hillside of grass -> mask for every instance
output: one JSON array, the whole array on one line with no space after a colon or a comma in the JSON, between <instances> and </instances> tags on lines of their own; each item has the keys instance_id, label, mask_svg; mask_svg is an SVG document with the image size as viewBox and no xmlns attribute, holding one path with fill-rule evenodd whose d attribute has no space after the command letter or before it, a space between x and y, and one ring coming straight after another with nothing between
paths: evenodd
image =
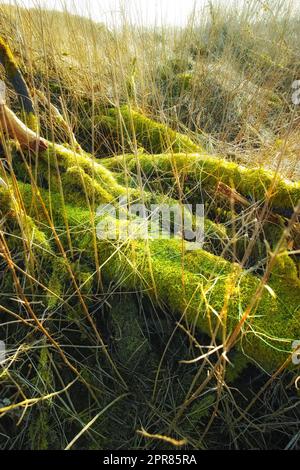
<instances>
[{"instance_id":1,"label":"hillside of grass","mask_svg":"<svg viewBox=\"0 0 300 470\"><path fill-rule=\"evenodd\" d=\"M67 12L18 8L0 4L0 77L7 86L6 105L0 104L0 340L7 350L0 362L0 449L49 449L165 449L299 449L299 356L296 350L300 337L300 155L299 132L300 107L292 101L293 83L300 78L300 16L283 1L262 3L255 0L241 3L238 9L211 4L193 15L185 28L147 28L125 22L116 29ZM129 207L142 204L148 221L153 218L158 207L190 207L187 217L192 227L201 223L205 231L201 248L172 216L169 221L170 234L161 228L158 238L149 233L141 210L133 214ZM204 214L196 213L196 205L203 204Z\"/></svg>"}]
</instances>

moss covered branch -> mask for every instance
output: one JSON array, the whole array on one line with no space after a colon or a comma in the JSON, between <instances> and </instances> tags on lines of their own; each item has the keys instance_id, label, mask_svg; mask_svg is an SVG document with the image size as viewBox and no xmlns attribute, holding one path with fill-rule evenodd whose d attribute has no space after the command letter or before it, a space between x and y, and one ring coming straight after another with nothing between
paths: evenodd
<instances>
[{"instance_id":1,"label":"moss covered branch","mask_svg":"<svg viewBox=\"0 0 300 470\"><path fill-rule=\"evenodd\" d=\"M98 240L97 245L102 264L101 271L107 283L122 278L122 288L127 290L136 289L144 291L158 304L165 305L182 319L189 322L191 329L195 326L212 337L216 334L221 342L225 323L227 336L232 333L257 290L261 282L260 278L241 270L239 266L203 250L192 252L184 251L180 240L128 241L125 245L123 241ZM295 265L287 255L283 254L278 258L267 288L258 300L242 330L237 345L247 356L268 371L278 368L291 355L291 343L300 336L300 284ZM84 256L84 264L89 266L92 272L95 259L95 254L93 249L94 227L90 225L90 212L84 208L65 205L61 195L41 190L38 198L30 185L20 183L19 187L26 210L37 224L45 224L46 220L41 202L52 214L55 226L62 226L67 219L73 248ZM224 308L224 300L228 295L230 291L228 307ZM67 241L62 240L67 250ZM79 226L81 237L77 236Z\"/></svg>"},{"instance_id":2,"label":"moss covered branch","mask_svg":"<svg viewBox=\"0 0 300 470\"><path fill-rule=\"evenodd\" d=\"M215 195L218 191L218 186L220 182L236 190L251 203L267 201L273 210L289 217L293 214L295 208L300 200L300 183L283 179L280 175L262 168L247 168L220 158L203 154L170 154L140 155L136 157L132 155L114 157L102 161L103 165L112 171L126 172L135 175L139 166L146 184L157 191L159 187L156 182L161 180L165 191L177 188L176 181L180 181L182 191L188 199L198 201L204 200L209 195Z\"/></svg>"},{"instance_id":3,"label":"moss covered branch","mask_svg":"<svg viewBox=\"0 0 300 470\"><path fill-rule=\"evenodd\" d=\"M175 152L185 152L190 153L203 151L203 146L195 143L191 139L185 135L175 131L165 124L154 121L138 110L132 109L130 106L124 105L119 108L110 108L101 115L95 117L94 122L97 140L103 143L107 140L115 143L116 149L116 153L120 153L126 149L130 152L141 151L152 153L160 153L172 151ZM118 147L118 142L122 144Z\"/></svg>"},{"instance_id":4,"label":"moss covered branch","mask_svg":"<svg viewBox=\"0 0 300 470\"><path fill-rule=\"evenodd\" d=\"M9 46L4 39L0 35L0 62L3 66L6 72L9 81L13 87L17 94L20 104L22 113L24 117L24 121L28 127L35 131L37 130L37 122L34 109L32 98L27 85L20 70Z\"/></svg>"},{"instance_id":5,"label":"moss covered branch","mask_svg":"<svg viewBox=\"0 0 300 470\"><path fill-rule=\"evenodd\" d=\"M45 139L39 138L37 134L28 127L5 105L1 104L0 107L0 127L3 133L7 133L10 138L15 140L19 143L22 148L30 149L36 151L44 150L47 148L48 144Z\"/></svg>"}]
</instances>

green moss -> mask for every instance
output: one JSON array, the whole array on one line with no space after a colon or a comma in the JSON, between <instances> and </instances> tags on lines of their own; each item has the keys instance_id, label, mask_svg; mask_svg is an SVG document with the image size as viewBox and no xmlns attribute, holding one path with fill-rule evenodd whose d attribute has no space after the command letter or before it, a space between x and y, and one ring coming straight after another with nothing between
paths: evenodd
<instances>
[{"instance_id":1,"label":"green moss","mask_svg":"<svg viewBox=\"0 0 300 470\"><path fill-rule=\"evenodd\" d=\"M29 128L35 132L37 132L39 128L37 116L32 112L28 112L22 111L21 116L21 118L28 128Z\"/></svg>"},{"instance_id":2,"label":"green moss","mask_svg":"<svg viewBox=\"0 0 300 470\"><path fill-rule=\"evenodd\" d=\"M67 197L68 202L75 204L86 205L88 201L97 204L113 202L114 197L95 180L92 177L85 173L83 169L79 167L71 167L66 172L61 179L64 193ZM71 199L73 194L73 200Z\"/></svg>"},{"instance_id":3,"label":"green moss","mask_svg":"<svg viewBox=\"0 0 300 470\"><path fill-rule=\"evenodd\" d=\"M178 240L154 240L146 244L142 241L128 241L125 246L116 250L116 246L106 239L98 242L99 255L103 264L102 274L107 281L120 280L124 289L142 289L156 302L167 306L172 311L180 316L184 313L187 320L209 336L219 324L227 289L231 286L232 291L227 314L227 334L232 332L260 285L260 278L243 271L236 265L203 250L192 252L182 252L182 242ZM290 264L289 269L291 273L288 279L276 276L276 271L269 283L270 289L266 289L256 305L243 328L243 333L237 346L247 356L269 371L279 366L290 354L292 341L300 337L300 285ZM89 214L87 210L70 206L64 207L71 230L72 244L82 251L85 262L92 265L94 259L92 230L89 224ZM60 224L63 219L62 209L59 202L60 198L52 193L51 198L52 211L56 226ZM31 189L27 184L20 187L24 201L31 201ZM86 228L84 237L76 237L78 224ZM43 194L47 205L49 205L48 195ZM217 336L221 339L222 326Z\"/></svg>"},{"instance_id":4,"label":"green moss","mask_svg":"<svg viewBox=\"0 0 300 470\"><path fill-rule=\"evenodd\" d=\"M197 154L182 154L141 155L135 158L131 155L104 160L103 164L112 171L123 171L136 172L138 164L147 183L151 188L151 179L162 179L168 187L165 190L174 188L177 178L182 182L183 188L187 187L198 188L192 192L190 197L197 200L205 198L205 194L215 194L218 183L222 182L228 186L233 187L250 201L264 201L268 194L271 207L284 215L290 215L300 199L300 183L283 179L271 171L260 168L248 168L216 157Z\"/></svg>"},{"instance_id":5,"label":"green moss","mask_svg":"<svg viewBox=\"0 0 300 470\"><path fill-rule=\"evenodd\" d=\"M184 258L185 268L183 272L182 267L183 260L179 245L174 241L160 241L151 243L151 257L149 261L141 245L136 244L130 258L135 260L134 269L125 266L125 255L116 255L114 267L112 261L107 268L110 276L126 278L125 287L136 285L139 281L139 273L143 273L144 283L140 283L153 297L168 305L171 310L178 313L186 312L186 317L202 331L210 335L220 322L219 316L224 305L224 300L229 283L236 277L227 315L227 333L232 332L242 314L255 294L260 282L259 278L243 272L237 276L238 267L202 250L194 253L185 253ZM299 281L291 283L286 279L284 286L274 282L270 284L275 293L275 299L266 288L256 308L253 311L243 329L243 334L239 346L244 354L269 371L279 366L289 356L292 341L300 335L300 296ZM218 335L221 340L222 326Z\"/></svg>"},{"instance_id":6,"label":"green moss","mask_svg":"<svg viewBox=\"0 0 300 470\"><path fill-rule=\"evenodd\" d=\"M34 250L34 247L39 248L45 251L51 252L51 248L49 243L47 239L47 235L42 231L38 229L32 218L26 215L24 220L22 222L24 225L24 231L26 234L28 238L28 242L30 242L34 245L33 248Z\"/></svg>"},{"instance_id":7,"label":"green moss","mask_svg":"<svg viewBox=\"0 0 300 470\"><path fill-rule=\"evenodd\" d=\"M299 283L299 279L296 265L287 252L282 252L277 258L274 266L272 272L272 279L273 281L277 280L278 281L280 280L294 282L296 287Z\"/></svg>"},{"instance_id":8,"label":"green moss","mask_svg":"<svg viewBox=\"0 0 300 470\"><path fill-rule=\"evenodd\" d=\"M115 198L128 194L136 194L134 190L127 189L120 185L114 177L113 174L88 154L79 154L64 146L50 144L47 151L40 153L39 158L31 170L33 173L37 172L39 176L38 181L39 185L49 188L55 192L63 192L66 202L86 207L88 201L92 201L96 204L111 202ZM25 182L31 182L26 166L22 161L22 157L19 154L14 161L14 168L18 178Z\"/></svg>"},{"instance_id":9,"label":"green moss","mask_svg":"<svg viewBox=\"0 0 300 470\"><path fill-rule=\"evenodd\" d=\"M67 261L58 256L52 258L52 270L50 265L47 270L51 272L50 279L47 286L47 305L50 310L57 309L59 306L63 308L64 317L72 322L76 322L81 332L83 337L86 337L86 333L85 329L81 327L80 320L82 320L82 310L77 291L74 290L73 285L70 279L70 270L71 270L81 295L85 302L86 306L90 306L92 297L95 277L95 274L89 265L82 263L78 260L67 265Z\"/></svg>"},{"instance_id":10,"label":"green moss","mask_svg":"<svg viewBox=\"0 0 300 470\"><path fill-rule=\"evenodd\" d=\"M33 252L40 255L49 253L52 251L46 235L43 231L39 229L33 219L25 213L13 196L12 189L5 189L0 187L0 213L6 216L4 222L8 233L7 238L9 249L20 249L22 252L24 248L23 244L24 240Z\"/></svg>"},{"instance_id":11,"label":"green moss","mask_svg":"<svg viewBox=\"0 0 300 470\"><path fill-rule=\"evenodd\" d=\"M9 190L0 186L0 212L2 216L3 216L9 212L11 210L12 206L11 198Z\"/></svg>"},{"instance_id":12,"label":"green moss","mask_svg":"<svg viewBox=\"0 0 300 470\"><path fill-rule=\"evenodd\" d=\"M118 201L120 197L128 197L130 201L136 203L143 202L149 210L152 205L162 205L178 206L178 202L170 197L145 190L142 191L133 187L127 187L120 184L111 171L103 166L99 161L95 161L88 155L84 155L75 153L71 150L62 146L52 146L48 151L41 154L37 167L34 171L38 172L39 176L39 185L43 186L57 193L62 191L64 199L66 203L85 208L90 204L95 211L100 204L113 204L118 206ZM205 217L204 221L205 239L205 247L216 252L221 252L227 240L226 230L224 226L216 224ZM14 162L15 168L19 178L26 182L31 181L23 164L19 162L17 155ZM191 222L197 220L192 216L190 216ZM136 182L132 185L137 186Z\"/></svg>"},{"instance_id":13,"label":"green moss","mask_svg":"<svg viewBox=\"0 0 300 470\"><path fill-rule=\"evenodd\" d=\"M193 152L202 151L202 147L194 143L186 136L175 131L165 125L152 120L143 114L125 105L118 108L110 108L106 114L95 119L95 123L97 126L99 134L106 135L113 141L119 141L122 148L125 141L125 146L129 151L133 151L137 148L143 147L147 152L154 153L159 153L167 151L180 152Z\"/></svg>"},{"instance_id":14,"label":"green moss","mask_svg":"<svg viewBox=\"0 0 300 470\"><path fill-rule=\"evenodd\" d=\"M5 69L9 79L11 79L17 71L18 68L15 60L10 48L4 40L4 39L0 37L0 61Z\"/></svg>"}]
</instances>

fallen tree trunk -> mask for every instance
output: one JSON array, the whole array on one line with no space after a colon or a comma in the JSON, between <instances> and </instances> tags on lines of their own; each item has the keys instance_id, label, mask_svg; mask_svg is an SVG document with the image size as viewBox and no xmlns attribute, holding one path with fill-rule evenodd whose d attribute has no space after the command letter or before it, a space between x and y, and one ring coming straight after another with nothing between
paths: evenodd
<instances>
[{"instance_id":1,"label":"fallen tree trunk","mask_svg":"<svg viewBox=\"0 0 300 470\"><path fill-rule=\"evenodd\" d=\"M164 183L164 190L173 192L178 186L178 181L181 186L180 190L187 200L191 202L199 202L204 201L207 195L212 196L218 192L218 187L221 183L237 191L251 203L262 203L267 202L272 210L287 217L291 217L300 199L300 183L284 179L277 173L261 168L250 168L230 162L223 159L205 154L182 154L170 153L157 155L132 155L118 156L103 160L102 164L107 168L113 171L135 175L139 167L144 182L148 187L160 191L157 182L161 179Z\"/></svg>"},{"instance_id":2,"label":"fallen tree trunk","mask_svg":"<svg viewBox=\"0 0 300 470\"><path fill-rule=\"evenodd\" d=\"M51 280L51 291L63 289L68 280L63 278L61 266L65 263L72 264L74 252L78 255L81 263L93 272L99 272L97 262L101 260L100 271L108 283L118 281L123 289L144 291L155 302L175 312L181 320L187 321L192 331L195 326L215 340L223 341L224 353L228 353L225 344L236 345L250 358L270 372L291 357L291 344L300 337L300 283L294 262L286 253L279 253L277 262L272 265L273 271L268 274L268 282L241 269L239 265L204 250L188 252L184 240L129 240L125 241L105 239L97 240L95 224L104 219L121 229L124 222L109 215L95 216L96 203L114 204L117 197L130 195L134 201L159 200L156 194L145 192L139 181L130 188L117 179L112 171L139 174L150 189L154 189L154 180L158 178L161 183L161 191L168 192L179 184L185 195L185 188L197 188L192 198L198 202L204 191L216 192L220 186L234 197L246 204L246 200L262 202L266 200L274 210L292 213L300 197L300 185L280 178L276 174L260 169L248 169L208 155L190 154L134 155L122 156L101 162L93 159L91 155L80 153L40 138L18 119L6 106L2 106L0 120L3 130L19 142L23 149L40 150L34 169L29 166L25 156L15 153L13 162L18 181L14 179L11 188L0 187L0 203L4 222L16 216L17 206L9 202L16 190L14 202L21 196L20 204L29 216L27 222L31 228L29 237L38 235L35 244L42 258L46 249L48 259L53 255L47 278ZM59 238L55 230L63 228L67 234ZM55 232L53 246L44 243ZM26 230L19 237L21 250ZM211 222L213 229L222 232L219 227ZM230 342L231 334L235 335L234 341ZM62 257L62 253L69 253L70 259L66 255Z\"/></svg>"},{"instance_id":3,"label":"fallen tree trunk","mask_svg":"<svg viewBox=\"0 0 300 470\"><path fill-rule=\"evenodd\" d=\"M37 129L37 122L32 98L26 83L20 70L15 60L10 48L4 39L0 35L0 62L3 66L6 72L9 81L17 94L20 104L21 109L26 125L36 132Z\"/></svg>"},{"instance_id":4,"label":"fallen tree trunk","mask_svg":"<svg viewBox=\"0 0 300 470\"><path fill-rule=\"evenodd\" d=\"M251 303L262 282L260 278L243 271L237 264L229 262L203 250L192 252L184 251L180 240L128 241L113 241L103 239L97 241L98 256L101 261L101 273L108 284L112 281L119 282L123 290L142 290L157 304L166 306L170 310L177 314L180 321L187 322L191 331L195 326L213 338L217 337L221 342L224 334L223 328L226 323L226 338L234 332L241 318L241 312L245 312ZM300 283L294 263L286 254L281 254L276 262L269 281L262 293L256 300L235 344L251 360L269 372L279 367L292 355L292 344L300 335ZM19 183L18 187L26 210L38 227L44 227L47 222L45 215L45 208L52 213L54 227L62 227L67 219L73 250L81 254L81 264L94 270L95 256L93 240L95 227L90 225L90 213L87 209L65 204L61 195L39 189L39 197L34 188L29 185ZM53 245L52 251L48 250L48 258L53 255L51 272L59 272L57 279L51 285L57 288L56 297L60 297L66 281L61 277L62 265ZM0 188L0 198L7 194L7 190ZM44 247L37 245L36 252L40 246L40 256L43 257ZM62 240L65 250L68 251L68 240ZM51 236L51 228L48 235L40 236L43 241ZM99 216L95 221L95 225L103 219ZM59 262L59 269L55 269L55 264ZM229 301L226 307L226 299L229 294ZM79 226L81 235L77 236ZM223 343L224 353L227 346Z\"/></svg>"}]
</instances>

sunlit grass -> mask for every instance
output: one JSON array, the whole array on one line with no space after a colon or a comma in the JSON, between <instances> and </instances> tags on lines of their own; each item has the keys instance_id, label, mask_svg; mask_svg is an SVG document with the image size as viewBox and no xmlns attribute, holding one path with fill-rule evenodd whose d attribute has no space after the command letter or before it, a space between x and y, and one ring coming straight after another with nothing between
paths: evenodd
<instances>
[{"instance_id":1,"label":"sunlit grass","mask_svg":"<svg viewBox=\"0 0 300 470\"><path fill-rule=\"evenodd\" d=\"M0 178L10 186L11 212L0 217L0 310L5 316L0 331L8 346L8 357L0 371L0 448L171 448L175 445L191 448L299 448L298 420L299 404L294 386L295 376L279 367L272 375L253 365L241 372L249 359L233 349L241 337L246 338L249 330L271 346L274 338L252 328L252 315L266 288L271 295L277 296L268 284L275 263L286 249L292 250L298 263L299 247L296 215L285 221L277 244L271 248L264 232L265 218L276 218L267 201L250 201L242 213L236 213L233 198L228 209L219 194L211 194L206 208L208 213L220 209L215 222L222 222L231 234L214 247L216 254L234 263L258 276L261 282L246 307L239 305L239 321L233 331L226 330L230 297L237 288L238 275L228 284L220 312L210 305L210 282L217 284L222 277L218 266L208 277L206 290L199 284L178 321L157 294L150 248L146 246L143 263L150 275L146 278L127 239L122 244L111 242L111 258L101 258L96 239L96 189L92 194L81 176L82 194L74 194L86 200L88 220L82 222L80 210L72 214L79 222L71 225L67 212L63 213L59 225L55 223L55 207L45 199L53 193L67 206L62 168L57 160L48 164L21 150L22 175L14 173L15 146L2 138L4 150L0 163ZM285 1L264 2L252 0L237 10L214 4L193 15L184 29L167 27L147 29L126 21L116 29L67 13L0 6L1 33L13 50L33 97L42 136L54 143L62 143L79 155L91 154L93 166L101 159L123 154L123 171L111 174L136 199L136 187L143 198L177 198L182 204L201 192L201 180L185 192L183 179L174 162L172 180L147 176L137 162L137 175L127 167L125 154L131 151L136 159L143 151L132 119L125 123L121 110L124 104L188 137L206 153L218 155L250 167L260 165L271 168L279 175L299 180L299 109L291 103L292 82L300 77L300 20ZM220 320L207 337L184 318L194 298L200 293L203 311L209 311ZM133 270L139 290L126 289L128 272L121 264L117 278L101 276L110 259L120 253L122 262ZM117 138L104 130L99 119L113 106L119 119ZM87 263L84 250L73 246L74 239L83 240L87 234L92 234ZM32 202L23 201L18 182L21 178L31 185ZM182 276L178 281L182 294L186 287L185 259L182 247ZM7 102L14 111L19 112L16 94L10 88ZM58 290L49 267L53 262L61 276ZM32 226L29 220L37 204L41 214ZM241 257L237 245L252 234ZM48 235L44 243L40 237L39 230ZM254 252L260 240L261 252ZM91 176L96 181L96 165ZM43 179L38 171L43 164Z\"/></svg>"}]
</instances>

